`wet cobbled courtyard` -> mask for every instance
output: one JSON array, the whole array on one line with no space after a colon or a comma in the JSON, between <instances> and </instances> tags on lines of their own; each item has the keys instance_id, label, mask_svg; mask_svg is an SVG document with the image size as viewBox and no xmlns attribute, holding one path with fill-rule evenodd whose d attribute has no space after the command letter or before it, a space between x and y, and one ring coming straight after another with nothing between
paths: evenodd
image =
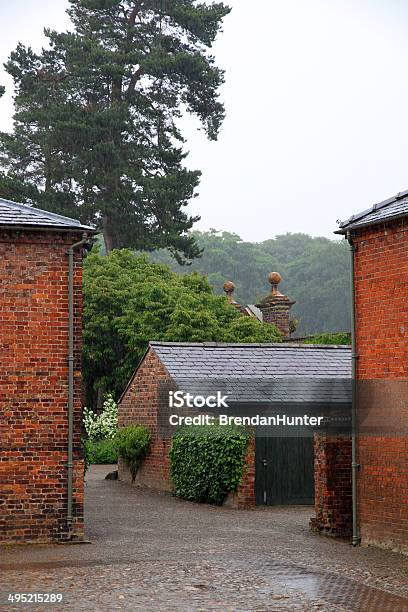
<instances>
[{"instance_id":1,"label":"wet cobbled courtyard","mask_svg":"<svg viewBox=\"0 0 408 612\"><path fill-rule=\"evenodd\" d=\"M92 466L86 482L86 519L88 544L2 548L0 562L0 611L29 610L109 611L113 610L170 611L218 610L233 611L355 611L408 612L408 557L372 548L352 548L348 543L315 535L309 531L308 524L313 508L261 508L251 511L240 511L193 504L165 495L139 490L125 483L103 480L110 466ZM9 593L53 593L62 595L62 603L32 604L14 604L7 601Z\"/></svg>"}]
</instances>

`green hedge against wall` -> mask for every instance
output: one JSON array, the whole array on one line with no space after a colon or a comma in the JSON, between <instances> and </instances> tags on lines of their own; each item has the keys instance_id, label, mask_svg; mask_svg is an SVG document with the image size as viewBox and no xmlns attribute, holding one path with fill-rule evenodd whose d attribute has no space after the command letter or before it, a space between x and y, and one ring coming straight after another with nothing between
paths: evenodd
<instances>
[{"instance_id":1,"label":"green hedge against wall","mask_svg":"<svg viewBox=\"0 0 408 612\"><path fill-rule=\"evenodd\" d=\"M181 428L174 434L170 451L170 472L175 494L187 500L221 505L230 491L235 491L242 479L247 447L250 435L243 428L214 425L207 426L191 426Z\"/></svg>"}]
</instances>

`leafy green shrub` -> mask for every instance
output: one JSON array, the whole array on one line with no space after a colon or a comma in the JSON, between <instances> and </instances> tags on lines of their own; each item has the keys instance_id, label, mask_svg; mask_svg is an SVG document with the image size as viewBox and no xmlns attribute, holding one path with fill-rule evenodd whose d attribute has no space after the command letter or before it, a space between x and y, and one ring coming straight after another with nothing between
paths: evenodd
<instances>
[{"instance_id":1,"label":"leafy green shrub","mask_svg":"<svg viewBox=\"0 0 408 612\"><path fill-rule=\"evenodd\" d=\"M308 337L308 338L303 341L304 344L316 344L339 345L351 345L351 338L350 333L344 332L340 332L338 333L323 333Z\"/></svg>"},{"instance_id":2,"label":"leafy green shrub","mask_svg":"<svg viewBox=\"0 0 408 612\"><path fill-rule=\"evenodd\" d=\"M85 440L84 443L88 464L112 464L117 463L118 457L118 452L115 440L107 438L106 439L97 441Z\"/></svg>"},{"instance_id":3,"label":"leafy green shrub","mask_svg":"<svg viewBox=\"0 0 408 612\"><path fill-rule=\"evenodd\" d=\"M118 431L115 438L115 443L119 456L122 457L129 468L132 476L132 480L134 482L137 470L142 460L147 453L151 438L150 432L147 427L140 425L134 425L121 428Z\"/></svg>"},{"instance_id":4,"label":"leafy green shrub","mask_svg":"<svg viewBox=\"0 0 408 612\"><path fill-rule=\"evenodd\" d=\"M215 425L208 426L187 426L179 429L173 436L170 452L170 468L175 494L187 500L221 505L229 492L236 490L242 479L245 457L249 439L249 435L243 428Z\"/></svg>"},{"instance_id":5,"label":"leafy green shrub","mask_svg":"<svg viewBox=\"0 0 408 612\"><path fill-rule=\"evenodd\" d=\"M86 432L88 436L89 440L103 440L107 438L113 439L115 437L117 430L117 404L111 394L107 394L104 402L102 411L99 415L85 407L83 410L83 421Z\"/></svg>"}]
</instances>

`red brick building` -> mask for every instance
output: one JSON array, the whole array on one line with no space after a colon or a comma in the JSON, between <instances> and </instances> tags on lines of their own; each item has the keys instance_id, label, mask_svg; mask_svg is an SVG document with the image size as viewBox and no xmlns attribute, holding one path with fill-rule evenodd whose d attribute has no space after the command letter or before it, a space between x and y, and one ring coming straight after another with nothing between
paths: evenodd
<instances>
[{"instance_id":1,"label":"red brick building","mask_svg":"<svg viewBox=\"0 0 408 612\"><path fill-rule=\"evenodd\" d=\"M94 229L81 225L78 221L23 205L0 199L0 441L1 445L0 468L1 495L0 506L0 542L44 542L83 537L83 463L80 445L81 415L81 329L83 240L94 233ZM73 299L70 308L70 292Z\"/></svg>"},{"instance_id":2,"label":"red brick building","mask_svg":"<svg viewBox=\"0 0 408 612\"><path fill-rule=\"evenodd\" d=\"M408 190L350 218L341 225L337 233L346 235L353 249L356 339L355 354L357 386L356 401L357 423L356 448L358 469L357 474L357 527L363 544L374 544L408 553L408 439L407 435L408 415Z\"/></svg>"},{"instance_id":3,"label":"red brick building","mask_svg":"<svg viewBox=\"0 0 408 612\"><path fill-rule=\"evenodd\" d=\"M171 490L168 453L175 428L169 427L169 416L174 413L186 414L184 409L169 408L169 391L178 389L195 395L213 395L218 391L228 396L228 405L233 411L229 414L294 415L315 412L326 415L332 407L345 407L349 411L350 393L351 352L349 347L298 345L291 343L261 344L172 343L152 342L122 396L119 403L119 427L140 423L148 426L152 434L152 441L149 452L136 476L136 484L166 491ZM229 502L236 507L246 507L258 504L314 504L314 468L313 437L309 430L308 435L287 435L287 431L273 436L271 427L266 433L261 431L249 446L243 481L237 492ZM119 479L129 480L131 475L121 460L119 466ZM348 485L350 489L350 461L347 466ZM197 410L187 414L203 413L203 409Z\"/></svg>"}]
</instances>

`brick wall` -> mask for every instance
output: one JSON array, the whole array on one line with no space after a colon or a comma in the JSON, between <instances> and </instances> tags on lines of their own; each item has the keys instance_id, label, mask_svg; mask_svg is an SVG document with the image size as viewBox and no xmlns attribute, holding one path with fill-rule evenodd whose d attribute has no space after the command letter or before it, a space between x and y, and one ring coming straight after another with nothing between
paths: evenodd
<instances>
[{"instance_id":1,"label":"brick wall","mask_svg":"<svg viewBox=\"0 0 408 612\"><path fill-rule=\"evenodd\" d=\"M351 536L352 530L352 501L351 478L351 438L343 436L332 436L321 434L315 434L314 441L315 489L315 506L316 516L311 519L311 528L315 531L339 537Z\"/></svg>"},{"instance_id":2,"label":"brick wall","mask_svg":"<svg viewBox=\"0 0 408 612\"><path fill-rule=\"evenodd\" d=\"M408 230L407 219L389 225L361 230L354 240L356 246L355 263L356 313L359 393L359 415L377 423L381 414L384 427L388 424L396 431L405 431L408 420L407 402L408 360ZM384 435L380 430L377 435L361 434L358 438L358 459L360 466L358 481L358 517L362 541L408 552L408 441L406 435ZM402 426L394 428L399 421Z\"/></svg>"},{"instance_id":3,"label":"brick wall","mask_svg":"<svg viewBox=\"0 0 408 612\"><path fill-rule=\"evenodd\" d=\"M118 421L119 427L136 424L148 426L152 436L149 452L137 473L136 484L165 491L170 491L168 450L170 446L170 440L161 438L159 431L159 407L160 395L159 382L172 384L170 377L167 371L152 349L150 349L122 397L119 406L119 414ZM130 474L124 462L119 460L119 479L130 481Z\"/></svg>"},{"instance_id":4,"label":"brick wall","mask_svg":"<svg viewBox=\"0 0 408 612\"><path fill-rule=\"evenodd\" d=\"M47 232L1 231L0 236L0 433L1 446L0 467L1 496L0 503L0 542L46 542L66 538L67 471L68 325L68 262L67 251L70 245L82 237L77 234ZM81 254L76 252L74 282L75 330L74 447L73 534L79 538L83 536L83 463L80 445L81 409L81 376L80 372L81 338L82 277Z\"/></svg>"},{"instance_id":5,"label":"brick wall","mask_svg":"<svg viewBox=\"0 0 408 612\"><path fill-rule=\"evenodd\" d=\"M161 427L161 419L165 420L167 415L166 404L168 400L167 390L174 387L169 374L157 356L151 347L124 393L119 404L119 427L135 424L147 425L151 433L152 439L149 451L137 473L135 484L164 491L171 491L169 453L171 442L168 432L168 428ZM255 450L254 441L248 446L247 462L242 483L235 494L231 495L228 500L228 506L239 508L255 505L254 483L255 473ZM120 458L119 463L119 479L131 482L131 476L129 470Z\"/></svg>"}]
</instances>

